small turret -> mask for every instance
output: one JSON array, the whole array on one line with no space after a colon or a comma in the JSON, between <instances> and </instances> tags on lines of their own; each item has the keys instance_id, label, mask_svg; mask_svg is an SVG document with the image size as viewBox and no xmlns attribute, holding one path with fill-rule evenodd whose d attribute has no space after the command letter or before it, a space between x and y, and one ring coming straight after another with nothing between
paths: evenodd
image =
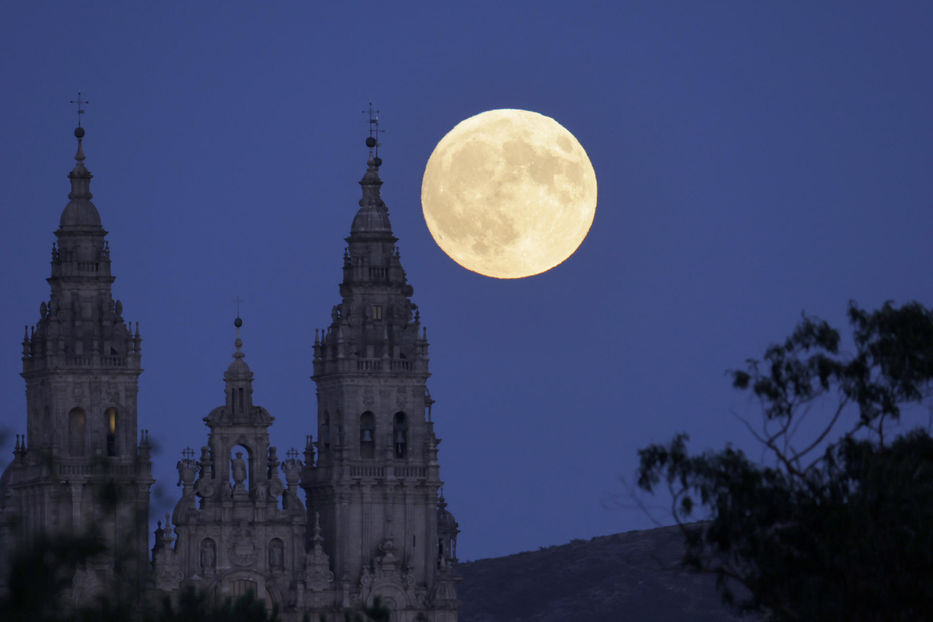
<instances>
[{"instance_id":1,"label":"small turret","mask_svg":"<svg viewBox=\"0 0 933 622\"><path fill-rule=\"evenodd\" d=\"M244 321L238 316L234 322L236 328L235 351L233 355L233 361L229 366L224 375L226 386L226 401L228 416L235 420L245 420L250 418L253 409L252 398L252 388L253 374L244 359L245 355L242 350L243 343L241 337L241 329Z\"/></svg>"}]
</instances>

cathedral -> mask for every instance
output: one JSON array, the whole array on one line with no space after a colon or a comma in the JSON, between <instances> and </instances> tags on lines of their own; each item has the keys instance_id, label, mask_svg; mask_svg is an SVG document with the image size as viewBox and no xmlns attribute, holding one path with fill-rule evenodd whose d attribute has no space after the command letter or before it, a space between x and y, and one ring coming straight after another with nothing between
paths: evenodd
<instances>
[{"instance_id":1,"label":"cathedral","mask_svg":"<svg viewBox=\"0 0 933 622\"><path fill-rule=\"evenodd\" d=\"M85 132L79 125L69 201L61 215L52 252L49 301L40 303L38 322L24 334L22 356L27 406L26 434L17 435L13 458L0 479L0 563L5 563L15 542L38 533L82 533L92 528L107 545L105 552L79 568L67 594L76 604L89 599L117 576L137 576L142 591L174 597L190 586L224 600L252 592L289 622L310 618L335 621L378 600L390 609L392 621L457 621L456 522L440 492L438 444L431 417L427 341L381 195L377 141L370 132L368 167L361 181L362 193L343 257L343 278L329 327L315 335L312 378L317 388L317 427L301 454L293 450L281 457L269 439L274 416L253 401L253 372L244 358L241 318L236 317L233 359L224 374L225 390L219 405L204 416L207 440L190 442L201 451L185 450L177 464L180 496L169 519L157 527L149 556L149 495L153 480L148 431L138 428L137 395L142 355L140 329L124 320L122 302L113 299L110 249L98 210L93 203L82 144Z\"/></svg>"}]
</instances>

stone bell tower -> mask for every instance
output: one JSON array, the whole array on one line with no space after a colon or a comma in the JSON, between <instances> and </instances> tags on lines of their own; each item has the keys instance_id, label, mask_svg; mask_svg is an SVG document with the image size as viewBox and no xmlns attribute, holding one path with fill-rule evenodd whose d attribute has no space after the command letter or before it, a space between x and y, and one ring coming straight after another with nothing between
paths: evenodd
<instances>
[{"instance_id":1,"label":"stone bell tower","mask_svg":"<svg viewBox=\"0 0 933 622\"><path fill-rule=\"evenodd\" d=\"M116 574L125 578L147 569L149 489L152 483L148 434L143 430L137 446L137 392L142 344L137 323L135 330L124 320L122 302L113 300L110 248L89 188L92 175L86 167L82 143L86 131L79 126L75 131L77 147L68 203L62 213L51 255L50 298L39 305L39 321L24 335L22 356L27 406L26 435L17 436L14 458L0 481L0 545L8 547L13 540L41 532L97 533L103 536L108 550L76 575L73 593L76 600L91 596Z\"/></svg>"},{"instance_id":2,"label":"stone bell tower","mask_svg":"<svg viewBox=\"0 0 933 622\"><path fill-rule=\"evenodd\" d=\"M315 339L313 379L317 386L318 409L317 462L306 461L301 484L307 494L309 510L319 514L325 550L331 561L336 581L343 583L343 608L372 602L376 596L393 611L393 620L456 621L458 604L455 591L452 515L437 504L441 483L437 456L439 440L434 433L428 389L428 343L401 261L387 208L380 195L379 159L373 135L366 140L369 151L368 168L362 180L361 206L353 220L344 257L341 302L333 308L331 325ZM439 519L445 521L445 529L439 529Z\"/></svg>"}]
</instances>

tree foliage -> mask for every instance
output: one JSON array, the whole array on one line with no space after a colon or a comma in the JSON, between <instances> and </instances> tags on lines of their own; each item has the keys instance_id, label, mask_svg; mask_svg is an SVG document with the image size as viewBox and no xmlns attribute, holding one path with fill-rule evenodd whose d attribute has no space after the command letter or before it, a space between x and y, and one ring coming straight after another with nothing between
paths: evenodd
<instances>
[{"instance_id":1,"label":"tree foliage","mask_svg":"<svg viewBox=\"0 0 933 622\"><path fill-rule=\"evenodd\" d=\"M7 562L7 590L0 598L0 621L10 622L277 622L281 620L276 606L271 611L251 591L236 599L217 600L210 592L189 586L181 590L176 601L159 594L133 578L117 573L109 586L90 603L75 607L64 598L72 584L76 571L107 551L105 538L91 530L79 535L64 533L53 535L42 533L30 538L24 537ZM372 604L355 611L343 612L346 622L388 622L391 611L376 597ZM310 617L305 613L303 620L310 622Z\"/></svg>"},{"instance_id":2,"label":"tree foliage","mask_svg":"<svg viewBox=\"0 0 933 622\"><path fill-rule=\"evenodd\" d=\"M131 537L129 532L115 543L116 550L109 550L106 538L92 526L78 533L62 532L29 534L20 523L10 525L11 533L17 534L17 543L4 563L6 590L0 596L0 621L9 622L280 622L277 607L267 611L265 603L250 592L235 600L228 598L221 600L209 592L189 587L182 590L175 601L155 591L146 580L147 560L133 560L130 548L121 546L119 541ZM76 606L68 596L77 572L83 568L96 567L102 563L115 565L112 578L91 601ZM114 480L106 475L105 464L100 464L102 476L90 482L96 510L104 514L112 512L119 505L121 492Z\"/></svg>"},{"instance_id":3,"label":"tree foliage","mask_svg":"<svg viewBox=\"0 0 933 622\"><path fill-rule=\"evenodd\" d=\"M71 584L76 570L106 550L103 538L91 533L81 535L60 534L56 535L40 534L23 542L12 555L9 566L7 593L0 600L0 618L6 622L274 622L280 621L277 611L268 612L265 605L250 592L235 600L228 598L219 602L208 593L189 587L183 590L175 604L166 595L160 598L140 588L136 581L126 581L124 577L115 577L112 585L92 602L75 608L63 598Z\"/></svg>"},{"instance_id":4,"label":"tree foliage","mask_svg":"<svg viewBox=\"0 0 933 622\"><path fill-rule=\"evenodd\" d=\"M914 302L897 308L890 303L870 313L850 303L848 317L853 330L854 355L840 354L840 333L822 320L805 316L784 343L770 346L761 360L748 360L744 369L730 372L734 387L758 398L762 415L761 427L748 426L765 451L764 463L754 462L735 447L689 455L683 433L665 445L653 445L639 451L638 487L649 492L665 484L673 499L672 514L686 535L685 566L714 574L724 599L741 610L763 612L767 620L919 620L933 616L933 440L927 430L915 430L892 439L890 429L907 406L928 400L933 379L933 312Z\"/></svg>"}]
</instances>

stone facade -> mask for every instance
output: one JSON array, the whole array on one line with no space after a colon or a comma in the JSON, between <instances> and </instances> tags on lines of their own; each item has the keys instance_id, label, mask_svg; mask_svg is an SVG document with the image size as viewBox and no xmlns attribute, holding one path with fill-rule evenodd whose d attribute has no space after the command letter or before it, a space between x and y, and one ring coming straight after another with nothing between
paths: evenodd
<instances>
[{"instance_id":1,"label":"stone facade","mask_svg":"<svg viewBox=\"0 0 933 622\"><path fill-rule=\"evenodd\" d=\"M153 559L155 585L161 591L174 595L182 585L191 585L223 597L237 597L250 590L270 604L277 603L282 608L295 608L300 604L294 590L303 580L308 556L305 551L308 536L306 510L297 493L301 464L294 453L281 463L275 447L270 446L268 430L274 419L264 408L253 404L253 374L245 362L240 335L241 320L237 318L234 360L225 373L225 405L215 408L204 420L211 431L197 461L188 449L177 464L182 495L171 516L174 538L169 524L156 530ZM280 470L284 472L287 487L283 482Z\"/></svg>"},{"instance_id":2,"label":"stone facade","mask_svg":"<svg viewBox=\"0 0 933 622\"><path fill-rule=\"evenodd\" d=\"M428 343L381 196L375 140L370 137L368 167L361 183L363 196L347 241L340 303L333 308L330 327L318 333L314 345L314 376L318 398L317 441L309 434L303 457L293 450L282 460L268 439L273 416L253 402L253 375L242 352L241 319L237 317L234 359L225 373L225 401L204 418L210 434L198 455L187 449L177 464L181 496L170 518L156 530L148 585L172 596L190 585L224 598L251 591L278 608L287 622L311 613L313 619L344 620L344 612L380 601L391 608L392 620L456 622L458 608L455 566L458 527L442 496L428 381ZM41 305L39 324L25 337L23 356L28 408L27 436L17 438L15 457L0 481L1 547L16 535L10 530L21 520L29 532L81 529L90 522L103 526L115 554L78 574L74 597L88 597L128 556L141 571L149 568L146 530L151 472L147 433L137 446L136 398L141 338L122 319L122 304L112 300L109 250L96 208L92 204L79 127L77 164L71 174L71 201L63 212L53 253L50 301ZM88 490L103 477L115 482L121 494L111 516L102 516Z\"/></svg>"}]
</instances>

